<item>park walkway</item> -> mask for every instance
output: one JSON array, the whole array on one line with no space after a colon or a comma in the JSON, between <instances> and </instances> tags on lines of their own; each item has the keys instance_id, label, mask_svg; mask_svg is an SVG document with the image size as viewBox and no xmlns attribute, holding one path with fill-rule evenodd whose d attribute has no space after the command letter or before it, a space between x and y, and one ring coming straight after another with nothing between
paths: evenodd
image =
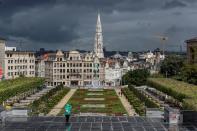
<instances>
[{"instance_id":1,"label":"park walkway","mask_svg":"<svg viewBox=\"0 0 197 131\"><path fill-rule=\"evenodd\" d=\"M133 116L137 113L135 111L126 98L123 94L121 95L118 93L122 90L119 88L115 89L116 92L119 97L120 101L121 101L125 109L128 113L129 116Z\"/></svg>"},{"instance_id":2,"label":"park walkway","mask_svg":"<svg viewBox=\"0 0 197 131\"><path fill-rule=\"evenodd\" d=\"M58 114L62 109L64 106L72 96L75 92L77 89L70 89L70 90L58 104L49 112L47 116L54 116L58 115Z\"/></svg>"}]
</instances>

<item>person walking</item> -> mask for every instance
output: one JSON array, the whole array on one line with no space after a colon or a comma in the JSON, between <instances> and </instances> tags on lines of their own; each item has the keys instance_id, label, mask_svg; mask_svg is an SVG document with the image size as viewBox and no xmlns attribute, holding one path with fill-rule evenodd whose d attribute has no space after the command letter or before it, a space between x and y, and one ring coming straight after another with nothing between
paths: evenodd
<instances>
[{"instance_id":1,"label":"person walking","mask_svg":"<svg viewBox=\"0 0 197 131\"><path fill-rule=\"evenodd\" d=\"M65 114L66 123L70 122L69 121L70 116L71 114L72 106L70 104L66 104L64 108L65 109L64 116Z\"/></svg>"}]
</instances>

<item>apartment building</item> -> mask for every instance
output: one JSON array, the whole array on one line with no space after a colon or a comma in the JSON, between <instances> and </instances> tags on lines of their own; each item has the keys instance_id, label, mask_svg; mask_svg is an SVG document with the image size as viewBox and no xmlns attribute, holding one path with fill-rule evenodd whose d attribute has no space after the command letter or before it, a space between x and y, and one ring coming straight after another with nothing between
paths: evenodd
<instances>
[{"instance_id":1,"label":"apartment building","mask_svg":"<svg viewBox=\"0 0 197 131\"><path fill-rule=\"evenodd\" d=\"M27 77L35 77L35 57L34 52L18 51L5 51L5 56L4 60L5 66L5 79L11 79L21 76L19 75L23 75Z\"/></svg>"}]
</instances>

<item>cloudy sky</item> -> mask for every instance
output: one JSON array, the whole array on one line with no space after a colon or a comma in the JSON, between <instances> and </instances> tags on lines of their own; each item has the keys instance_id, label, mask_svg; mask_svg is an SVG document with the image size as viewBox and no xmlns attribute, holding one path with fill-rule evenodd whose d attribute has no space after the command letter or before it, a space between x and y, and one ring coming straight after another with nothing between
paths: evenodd
<instances>
[{"instance_id":1,"label":"cloudy sky","mask_svg":"<svg viewBox=\"0 0 197 131\"><path fill-rule=\"evenodd\" d=\"M151 50L162 46L158 36L167 36L168 40L166 43L166 49L171 50L180 50L180 45L185 48L184 40L197 36L197 0L0 0L0 37L5 37L8 41L8 45L15 46L30 50L35 50L43 47L47 49L62 49L66 50L75 49L80 49L91 50L93 49L95 29L98 10L101 14L101 19L103 28L104 44L107 50L127 50L132 51L147 50Z\"/></svg>"}]
</instances>

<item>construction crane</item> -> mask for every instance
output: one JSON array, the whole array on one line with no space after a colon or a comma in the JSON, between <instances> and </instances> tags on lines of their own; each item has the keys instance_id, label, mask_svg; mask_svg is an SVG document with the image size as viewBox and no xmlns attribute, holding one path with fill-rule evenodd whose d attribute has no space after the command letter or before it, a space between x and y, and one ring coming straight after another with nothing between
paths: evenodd
<instances>
[{"instance_id":1,"label":"construction crane","mask_svg":"<svg viewBox=\"0 0 197 131\"><path fill-rule=\"evenodd\" d=\"M159 38L162 45L162 53L164 56L165 50L165 46L166 42L168 39L168 37L167 36L157 35L153 37Z\"/></svg>"},{"instance_id":2,"label":"construction crane","mask_svg":"<svg viewBox=\"0 0 197 131\"><path fill-rule=\"evenodd\" d=\"M23 47L24 41L22 40L20 40L8 39L8 42L11 42L16 43L19 48L18 50L21 51L22 49L22 45Z\"/></svg>"}]
</instances>

